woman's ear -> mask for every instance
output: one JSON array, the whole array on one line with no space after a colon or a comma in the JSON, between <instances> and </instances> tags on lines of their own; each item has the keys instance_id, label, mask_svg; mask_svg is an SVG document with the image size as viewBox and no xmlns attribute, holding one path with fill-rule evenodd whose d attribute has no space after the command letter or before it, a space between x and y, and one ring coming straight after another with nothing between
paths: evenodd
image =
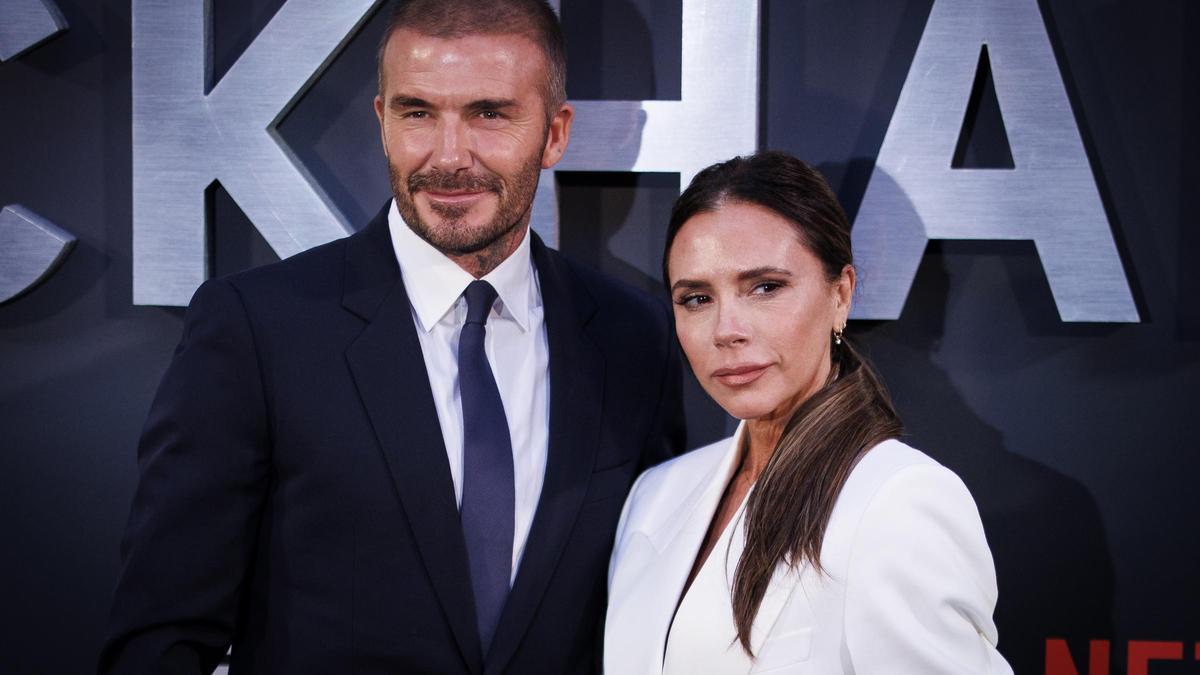
<instances>
[{"instance_id":1,"label":"woman's ear","mask_svg":"<svg viewBox=\"0 0 1200 675\"><path fill-rule=\"evenodd\" d=\"M856 269L848 263L843 268L839 276L833 283L833 287L835 307L835 324L834 329L841 330L846 325L850 311L856 286Z\"/></svg>"}]
</instances>

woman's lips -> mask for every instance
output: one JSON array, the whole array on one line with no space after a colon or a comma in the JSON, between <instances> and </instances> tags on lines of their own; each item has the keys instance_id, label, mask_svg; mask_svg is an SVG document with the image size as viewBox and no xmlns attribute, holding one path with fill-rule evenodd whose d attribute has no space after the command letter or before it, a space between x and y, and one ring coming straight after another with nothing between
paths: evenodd
<instances>
[{"instance_id":1,"label":"woman's lips","mask_svg":"<svg viewBox=\"0 0 1200 675\"><path fill-rule=\"evenodd\" d=\"M711 376L728 386L742 386L755 381L765 373L770 364L742 364L716 370Z\"/></svg>"}]
</instances>

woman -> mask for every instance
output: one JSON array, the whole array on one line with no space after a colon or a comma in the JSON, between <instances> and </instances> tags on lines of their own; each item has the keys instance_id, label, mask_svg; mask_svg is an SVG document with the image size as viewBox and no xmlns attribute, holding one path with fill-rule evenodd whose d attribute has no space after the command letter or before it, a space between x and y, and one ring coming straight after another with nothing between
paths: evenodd
<instances>
[{"instance_id":1,"label":"woman","mask_svg":"<svg viewBox=\"0 0 1200 675\"><path fill-rule=\"evenodd\" d=\"M675 204L668 230L663 272L673 299L678 338L697 378L710 396L741 422L734 436L649 470L638 479L625 505L611 562L604 660L608 673L745 673L749 672L967 674L1013 672L994 647L997 637L991 614L997 597L994 567L975 504L959 477L922 453L898 441L902 426L880 380L843 335L856 282L848 221L826 182L808 165L783 153L766 152L712 166L699 174Z\"/></svg>"}]
</instances>

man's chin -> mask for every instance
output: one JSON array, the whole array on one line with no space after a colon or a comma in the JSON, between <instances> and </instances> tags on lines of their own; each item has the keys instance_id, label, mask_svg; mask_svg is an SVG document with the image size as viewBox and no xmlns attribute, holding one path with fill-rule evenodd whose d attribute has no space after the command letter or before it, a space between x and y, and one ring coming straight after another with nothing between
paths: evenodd
<instances>
[{"instance_id":1,"label":"man's chin","mask_svg":"<svg viewBox=\"0 0 1200 675\"><path fill-rule=\"evenodd\" d=\"M435 216L433 220L423 220L428 225L423 237L430 244L446 255L469 255L485 249L495 243L505 233L492 231L492 228L485 224L440 219Z\"/></svg>"}]
</instances>

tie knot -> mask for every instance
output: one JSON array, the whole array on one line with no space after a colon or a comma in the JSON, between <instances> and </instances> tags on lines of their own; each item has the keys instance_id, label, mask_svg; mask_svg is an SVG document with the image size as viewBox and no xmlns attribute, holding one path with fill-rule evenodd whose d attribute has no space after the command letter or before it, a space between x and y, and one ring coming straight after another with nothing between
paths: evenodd
<instances>
[{"instance_id":1,"label":"tie knot","mask_svg":"<svg viewBox=\"0 0 1200 675\"><path fill-rule=\"evenodd\" d=\"M463 294L467 302L467 314L466 323L476 323L485 325L490 311L497 296L497 292L488 282L481 280L475 280L470 283Z\"/></svg>"}]
</instances>

